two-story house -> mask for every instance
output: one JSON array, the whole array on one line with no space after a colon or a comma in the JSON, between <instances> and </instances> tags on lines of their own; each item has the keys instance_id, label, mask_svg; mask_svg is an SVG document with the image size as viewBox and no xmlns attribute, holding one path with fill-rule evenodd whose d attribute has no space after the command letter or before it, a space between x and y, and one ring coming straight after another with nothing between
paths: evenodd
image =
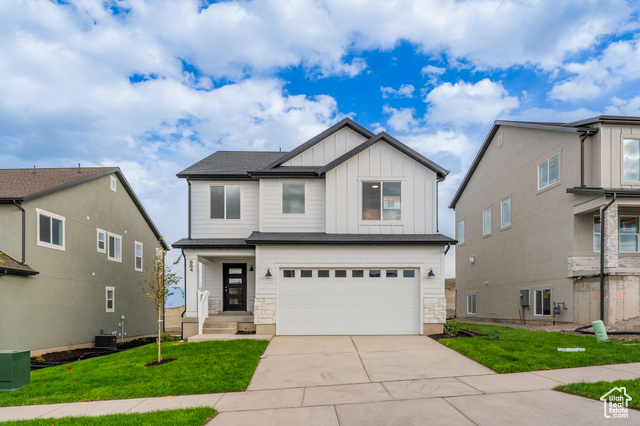
<instances>
[{"instance_id":1,"label":"two-story house","mask_svg":"<svg viewBox=\"0 0 640 426\"><path fill-rule=\"evenodd\" d=\"M217 152L179 173L177 177L186 178L189 186L189 236L172 245L184 252L186 275L186 310L182 320L184 337L202 333L202 316L244 312L260 334L297 335L381 334L421 334L441 331L446 313L444 290L444 255L454 240L437 233L437 185L449 172L385 133L374 134L351 120L345 119L289 152Z\"/></svg>"},{"instance_id":2,"label":"two-story house","mask_svg":"<svg viewBox=\"0 0 640 426\"><path fill-rule=\"evenodd\" d=\"M574 322L584 324L601 318L607 323L640 315L640 117L600 116L570 123L544 123L496 121L449 207L455 209L457 227L456 266L457 316L525 321L530 320Z\"/></svg>"},{"instance_id":3,"label":"two-story house","mask_svg":"<svg viewBox=\"0 0 640 426\"><path fill-rule=\"evenodd\" d=\"M93 346L94 336L102 333L118 335L118 340L153 334L157 327L154 307L140 289L139 283L149 274L157 248L167 247L154 224L127 182L119 168L92 168L18 169L0 169L0 307L0 350L30 350L34 354L74 347Z\"/></svg>"}]
</instances>

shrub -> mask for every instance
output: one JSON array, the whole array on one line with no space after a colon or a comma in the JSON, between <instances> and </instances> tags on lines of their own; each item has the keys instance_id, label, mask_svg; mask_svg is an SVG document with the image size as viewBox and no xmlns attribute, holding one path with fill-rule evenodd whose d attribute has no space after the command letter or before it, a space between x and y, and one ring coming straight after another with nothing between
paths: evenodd
<instances>
[{"instance_id":1,"label":"shrub","mask_svg":"<svg viewBox=\"0 0 640 426\"><path fill-rule=\"evenodd\" d=\"M444 324L443 329L445 334L451 337L453 337L457 335L461 328L461 323L454 318L450 320L449 320Z\"/></svg>"}]
</instances>

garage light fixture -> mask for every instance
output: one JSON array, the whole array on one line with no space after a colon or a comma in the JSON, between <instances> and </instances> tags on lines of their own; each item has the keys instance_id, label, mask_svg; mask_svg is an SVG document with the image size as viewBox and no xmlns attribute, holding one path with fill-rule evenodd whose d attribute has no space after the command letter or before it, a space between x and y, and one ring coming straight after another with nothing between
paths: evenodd
<instances>
[{"instance_id":1,"label":"garage light fixture","mask_svg":"<svg viewBox=\"0 0 640 426\"><path fill-rule=\"evenodd\" d=\"M433 271L432 272L432 268L431 267L428 273L428 277L435 277L435 275Z\"/></svg>"},{"instance_id":2,"label":"garage light fixture","mask_svg":"<svg viewBox=\"0 0 640 426\"><path fill-rule=\"evenodd\" d=\"M272 277L272 275L269 268L268 267L267 274L266 272L265 277Z\"/></svg>"}]
</instances>

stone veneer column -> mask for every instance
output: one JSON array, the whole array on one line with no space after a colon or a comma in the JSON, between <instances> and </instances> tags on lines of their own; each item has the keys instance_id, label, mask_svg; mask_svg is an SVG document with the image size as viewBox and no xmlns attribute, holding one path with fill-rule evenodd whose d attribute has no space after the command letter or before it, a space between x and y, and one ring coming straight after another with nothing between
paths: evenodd
<instances>
[{"instance_id":1,"label":"stone veneer column","mask_svg":"<svg viewBox=\"0 0 640 426\"><path fill-rule=\"evenodd\" d=\"M424 297L423 300L423 324L442 324L446 322L446 297Z\"/></svg>"},{"instance_id":2,"label":"stone veneer column","mask_svg":"<svg viewBox=\"0 0 640 426\"><path fill-rule=\"evenodd\" d=\"M254 323L257 325L276 324L276 298L256 298L254 304Z\"/></svg>"},{"instance_id":3,"label":"stone veneer column","mask_svg":"<svg viewBox=\"0 0 640 426\"><path fill-rule=\"evenodd\" d=\"M604 239L605 253L604 264L605 268L615 268L619 266L618 256L619 250L619 230L618 209L618 205L615 203L609 207L605 213L605 234Z\"/></svg>"}]
</instances>

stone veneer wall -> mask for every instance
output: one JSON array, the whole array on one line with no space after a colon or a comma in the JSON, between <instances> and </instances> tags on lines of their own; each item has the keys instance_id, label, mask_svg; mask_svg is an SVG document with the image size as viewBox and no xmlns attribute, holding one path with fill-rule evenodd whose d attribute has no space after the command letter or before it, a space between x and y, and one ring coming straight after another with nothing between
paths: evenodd
<instances>
[{"instance_id":1,"label":"stone veneer wall","mask_svg":"<svg viewBox=\"0 0 640 426\"><path fill-rule=\"evenodd\" d=\"M209 299L208 302L209 315L216 315L220 313L221 311L221 300L217 299Z\"/></svg>"},{"instance_id":2,"label":"stone veneer wall","mask_svg":"<svg viewBox=\"0 0 640 426\"><path fill-rule=\"evenodd\" d=\"M599 256L569 256L568 259L568 277L572 277L580 275L580 272L591 271L591 272L599 270Z\"/></svg>"},{"instance_id":3,"label":"stone veneer wall","mask_svg":"<svg viewBox=\"0 0 640 426\"><path fill-rule=\"evenodd\" d=\"M444 324L446 321L446 297L424 297L423 300L423 324Z\"/></svg>"},{"instance_id":4,"label":"stone veneer wall","mask_svg":"<svg viewBox=\"0 0 640 426\"><path fill-rule=\"evenodd\" d=\"M606 226L605 233L605 241L604 239L605 247L604 266L607 268L618 268L619 232L618 209L617 204L614 204L609 207L605 213Z\"/></svg>"},{"instance_id":5,"label":"stone veneer wall","mask_svg":"<svg viewBox=\"0 0 640 426\"><path fill-rule=\"evenodd\" d=\"M254 304L254 323L258 325L267 324L276 324L276 298L256 298Z\"/></svg>"}]
</instances>

